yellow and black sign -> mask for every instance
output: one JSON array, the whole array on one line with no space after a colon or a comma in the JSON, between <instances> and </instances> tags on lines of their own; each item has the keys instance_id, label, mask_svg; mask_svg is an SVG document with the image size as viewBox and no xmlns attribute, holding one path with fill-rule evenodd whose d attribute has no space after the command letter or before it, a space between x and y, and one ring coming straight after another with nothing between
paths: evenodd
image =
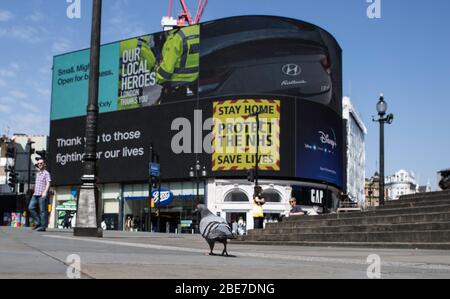
<instances>
[{"instance_id":1,"label":"yellow and black sign","mask_svg":"<svg viewBox=\"0 0 450 299\"><path fill-rule=\"evenodd\" d=\"M258 166L259 169L263 170L280 171L280 101L269 99L242 99L240 100L230 100L213 102L213 111L214 125L213 132L214 136L213 143L214 151L212 157L212 171L248 170L254 168L256 163L257 134L259 135ZM257 129L258 127L257 118L253 115L259 111L259 134Z\"/></svg>"}]
</instances>

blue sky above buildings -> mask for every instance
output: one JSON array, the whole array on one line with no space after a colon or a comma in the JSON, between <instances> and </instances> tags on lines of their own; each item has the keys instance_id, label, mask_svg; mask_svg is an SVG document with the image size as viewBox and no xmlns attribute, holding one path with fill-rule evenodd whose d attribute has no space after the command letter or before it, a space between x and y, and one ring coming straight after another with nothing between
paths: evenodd
<instances>
[{"instance_id":1,"label":"blue sky above buildings","mask_svg":"<svg viewBox=\"0 0 450 299\"><path fill-rule=\"evenodd\" d=\"M389 106L389 111L395 114L395 123L386 128L386 173L390 174L400 169L413 170L422 185L429 179L436 188L436 171L450 167L450 141L448 137L450 104L450 76L448 72L450 68L450 2L445 0L381 0L381 19L368 19L366 12L369 5L366 0L227 0L210 0L202 21L238 15L257 14L285 16L307 21L322 27L334 35L343 49L344 94L350 96L369 130L367 137L366 150L367 176L375 172L378 159L378 125L371 120L380 91L384 93ZM52 59L54 55L89 47L90 37L91 0L81 0L81 19L70 20L66 15L67 0L2 0L0 4L0 134L8 133L49 134ZM104 0L102 44L130 37L161 30L160 22L162 16L167 14L169 0ZM195 11L197 1L187 0L191 5L191 11Z\"/></svg>"}]
</instances>

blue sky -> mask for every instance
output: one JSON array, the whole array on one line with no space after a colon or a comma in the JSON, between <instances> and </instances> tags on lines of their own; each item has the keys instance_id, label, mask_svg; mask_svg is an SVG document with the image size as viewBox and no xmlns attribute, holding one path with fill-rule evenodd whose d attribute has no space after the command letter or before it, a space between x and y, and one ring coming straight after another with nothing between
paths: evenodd
<instances>
[{"instance_id":1,"label":"blue sky","mask_svg":"<svg viewBox=\"0 0 450 299\"><path fill-rule=\"evenodd\" d=\"M389 106L389 111L395 114L395 122L386 129L386 174L402 169L415 172L421 184L425 184L429 178L436 189L436 171L450 167L450 140L448 132L450 125L450 98L448 90L450 86L450 0L381 0L381 19L368 19L366 12L369 5L366 0L210 0L202 21L237 15L260 14L286 16L311 22L331 32L337 39L343 49L344 69L344 94L350 95L368 128L367 143L366 172L369 176L375 172L378 159L378 125L371 120L380 91L384 93ZM89 47L90 35L91 0L81 0L81 19L70 20L66 15L67 0L1 0L0 8L0 134L11 133L48 134L49 126L52 57L57 54ZM142 34L160 31L160 21L162 16L167 14L169 0L104 0L102 44ZM198 1L188 0L193 11Z\"/></svg>"}]
</instances>

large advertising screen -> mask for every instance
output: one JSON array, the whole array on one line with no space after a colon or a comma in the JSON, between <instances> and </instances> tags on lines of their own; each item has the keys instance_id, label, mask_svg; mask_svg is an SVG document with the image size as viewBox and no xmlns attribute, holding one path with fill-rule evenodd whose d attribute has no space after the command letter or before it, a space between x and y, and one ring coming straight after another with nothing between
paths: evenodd
<instances>
[{"instance_id":1,"label":"large advertising screen","mask_svg":"<svg viewBox=\"0 0 450 299\"><path fill-rule=\"evenodd\" d=\"M148 179L149 151L151 144L161 157L161 174L163 179L182 180L189 178L189 170L197 160L207 167L208 177L245 177L248 170L254 168L257 145L260 174L264 177L317 181L342 186L341 62L340 49L333 37L316 26L296 20L274 17L249 17L231 18L134 38L102 46L101 51L99 104L98 159L99 182L142 182ZM50 141L50 165L55 185L72 185L80 183L84 147L85 117L88 98L89 49L54 57ZM311 152L304 144L313 144L318 131L322 131L331 152ZM332 147L330 139L336 141Z\"/></svg>"}]
</instances>

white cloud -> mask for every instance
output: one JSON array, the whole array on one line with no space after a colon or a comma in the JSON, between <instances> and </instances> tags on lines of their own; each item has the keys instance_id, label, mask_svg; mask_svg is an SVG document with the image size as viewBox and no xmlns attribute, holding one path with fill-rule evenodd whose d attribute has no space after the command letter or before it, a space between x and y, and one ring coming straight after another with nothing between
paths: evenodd
<instances>
[{"instance_id":1,"label":"white cloud","mask_svg":"<svg viewBox=\"0 0 450 299\"><path fill-rule=\"evenodd\" d=\"M4 104L1 104L0 102L0 113L5 114L7 114L11 113L11 107Z\"/></svg>"},{"instance_id":2,"label":"white cloud","mask_svg":"<svg viewBox=\"0 0 450 299\"><path fill-rule=\"evenodd\" d=\"M6 120L6 124L10 126L13 131L17 132L21 132L32 135L32 134L39 135L48 135L49 127L49 118L46 113L45 115L32 112L23 112L21 113L14 113Z\"/></svg>"},{"instance_id":3,"label":"white cloud","mask_svg":"<svg viewBox=\"0 0 450 299\"><path fill-rule=\"evenodd\" d=\"M20 68L19 64L15 62L11 62L9 66L9 67L1 69L0 70L0 86L5 86L6 82L2 79L7 78L12 78L16 77L17 73L17 72Z\"/></svg>"},{"instance_id":4,"label":"white cloud","mask_svg":"<svg viewBox=\"0 0 450 299\"><path fill-rule=\"evenodd\" d=\"M49 97L51 95L51 91L49 89L41 88L37 88L38 93L43 96L45 97Z\"/></svg>"},{"instance_id":5,"label":"white cloud","mask_svg":"<svg viewBox=\"0 0 450 299\"><path fill-rule=\"evenodd\" d=\"M32 44L38 43L44 40L43 37L44 32L39 28L27 25L23 26L21 25L19 26L15 26L8 28L0 28L0 37L10 38L25 42Z\"/></svg>"},{"instance_id":6,"label":"white cloud","mask_svg":"<svg viewBox=\"0 0 450 299\"><path fill-rule=\"evenodd\" d=\"M8 93L11 97L18 99L27 99L28 97L29 96L25 93L20 91L13 90Z\"/></svg>"},{"instance_id":7,"label":"white cloud","mask_svg":"<svg viewBox=\"0 0 450 299\"><path fill-rule=\"evenodd\" d=\"M135 18L131 15L123 13L131 3L127 0L117 0L111 5L112 17L108 20L109 25L107 29L109 33L114 33L114 35L123 38L128 38L134 36L140 36L146 34L144 29L145 27L143 23L135 21L138 18Z\"/></svg>"},{"instance_id":8,"label":"white cloud","mask_svg":"<svg viewBox=\"0 0 450 299\"><path fill-rule=\"evenodd\" d=\"M4 10L0 10L0 22L6 22L14 18L14 15L9 11Z\"/></svg>"},{"instance_id":9,"label":"white cloud","mask_svg":"<svg viewBox=\"0 0 450 299\"><path fill-rule=\"evenodd\" d=\"M16 76L16 75L15 71L14 71L10 69L0 69L0 77L6 77L11 78Z\"/></svg>"},{"instance_id":10,"label":"white cloud","mask_svg":"<svg viewBox=\"0 0 450 299\"><path fill-rule=\"evenodd\" d=\"M39 68L40 73L41 73L45 75L51 75L52 73L53 60L53 56L49 55L48 54L45 58L45 65ZM51 80L51 78L48 79Z\"/></svg>"},{"instance_id":11,"label":"white cloud","mask_svg":"<svg viewBox=\"0 0 450 299\"><path fill-rule=\"evenodd\" d=\"M0 96L0 104L7 105L12 104L14 103L14 99L10 97L6 96L2 96L1 98Z\"/></svg>"},{"instance_id":12,"label":"white cloud","mask_svg":"<svg viewBox=\"0 0 450 299\"><path fill-rule=\"evenodd\" d=\"M47 104L41 104L41 101L34 101L35 99L39 99L41 92L45 94L48 92L43 88L41 90L36 87L36 95L31 99L28 94L19 90L11 90L4 96L0 96L0 111L3 115L1 119L2 123L12 128L16 132L23 132L29 134L48 134L49 118L49 109ZM34 83L26 82L27 86L39 85L39 83Z\"/></svg>"},{"instance_id":13,"label":"white cloud","mask_svg":"<svg viewBox=\"0 0 450 299\"><path fill-rule=\"evenodd\" d=\"M16 62L11 62L10 64L11 68L16 69L14 70L19 70L20 67L18 63Z\"/></svg>"},{"instance_id":14,"label":"white cloud","mask_svg":"<svg viewBox=\"0 0 450 299\"><path fill-rule=\"evenodd\" d=\"M35 11L37 12L32 12L34 13L27 18L27 19L32 21L33 22L39 22L45 19L44 15L39 11Z\"/></svg>"},{"instance_id":15,"label":"white cloud","mask_svg":"<svg viewBox=\"0 0 450 299\"><path fill-rule=\"evenodd\" d=\"M52 51L55 53L61 53L66 52L72 48L70 41L66 39L60 39L58 40L53 42L52 47Z\"/></svg>"},{"instance_id":16,"label":"white cloud","mask_svg":"<svg viewBox=\"0 0 450 299\"><path fill-rule=\"evenodd\" d=\"M34 113L39 113L39 109L34 105L29 103L24 102L20 102L19 105L26 110L27 110Z\"/></svg>"},{"instance_id":17,"label":"white cloud","mask_svg":"<svg viewBox=\"0 0 450 299\"><path fill-rule=\"evenodd\" d=\"M50 66L46 66L42 67L39 69L40 73L44 74L45 75L53 74L52 73L52 67Z\"/></svg>"}]
</instances>

